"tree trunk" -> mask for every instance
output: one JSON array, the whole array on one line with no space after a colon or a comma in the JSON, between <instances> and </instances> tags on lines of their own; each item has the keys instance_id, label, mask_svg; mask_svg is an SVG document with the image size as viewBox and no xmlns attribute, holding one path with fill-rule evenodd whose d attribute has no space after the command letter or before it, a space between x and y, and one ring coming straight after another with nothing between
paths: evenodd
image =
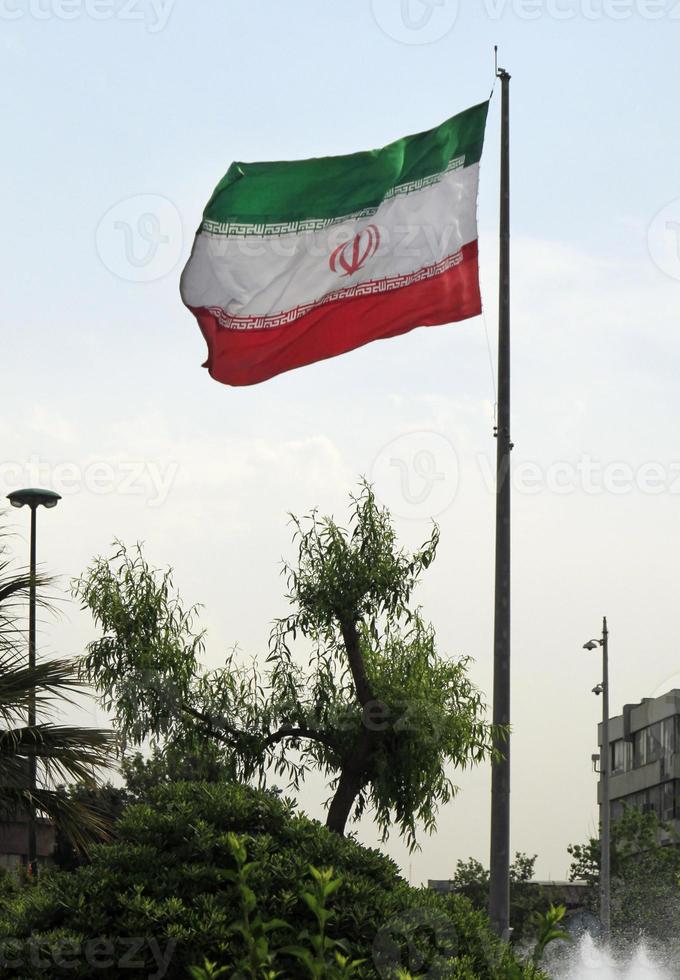
<instances>
[{"instance_id":1,"label":"tree trunk","mask_svg":"<svg viewBox=\"0 0 680 980\"><path fill-rule=\"evenodd\" d=\"M336 791L329 808L326 823L327 828L344 837L345 827L355 800L366 782L365 776L357 770L344 768L341 773Z\"/></svg>"},{"instance_id":2,"label":"tree trunk","mask_svg":"<svg viewBox=\"0 0 680 980\"><path fill-rule=\"evenodd\" d=\"M348 661L354 683L358 702L364 711L361 731L357 738L355 749L349 757L349 761L342 765L338 785L327 814L326 827L342 836L354 802L363 788L370 780L369 769L376 732L366 725L365 711L374 703L380 708L382 702L376 702L367 676L361 651L358 631L354 622L346 622L340 625Z\"/></svg>"},{"instance_id":3,"label":"tree trunk","mask_svg":"<svg viewBox=\"0 0 680 980\"><path fill-rule=\"evenodd\" d=\"M355 744L354 750L342 764L340 776L336 790L328 811L326 826L343 837L346 824L357 796L365 785L370 781L370 767L371 751L374 733L363 726Z\"/></svg>"},{"instance_id":4,"label":"tree trunk","mask_svg":"<svg viewBox=\"0 0 680 980\"><path fill-rule=\"evenodd\" d=\"M361 652L358 632L354 623L342 623L341 630L346 650L350 669L354 681L357 697L362 707L373 700L373 694L367 677Z\"/></svg>"}]
</instances>

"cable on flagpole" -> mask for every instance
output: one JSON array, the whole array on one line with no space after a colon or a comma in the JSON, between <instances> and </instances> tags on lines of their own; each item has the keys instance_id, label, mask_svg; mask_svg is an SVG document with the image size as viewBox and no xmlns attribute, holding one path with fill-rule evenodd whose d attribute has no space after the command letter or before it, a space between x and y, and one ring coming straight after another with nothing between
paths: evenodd
<instances>
[{"instance_id":1,"label":"cable on flagpole","mask_svg":"<svg viewBox=\"0 0 680 980\"><path fill-rule=\"evenodd\" d=\"M499 73L498 64L498 45L494 45L494 79L489 99L490 102L495 94L498 78L500 77Z\"/></svg>"},{"instance_id":2,"label":"cable on flagpole","mask_svg":"<svg viewBox=\"0 0 680 980\"><path fill-rule=\"evenodd\" d=\"M493 393L493 416L494 430L496 429L497 421L497 409L498 405L497 398L497 389L496 374L493 361L493 357L487 323L485 310L483 308L482 313L482 321L486 342Z\"/></svg>"}]
</instances>

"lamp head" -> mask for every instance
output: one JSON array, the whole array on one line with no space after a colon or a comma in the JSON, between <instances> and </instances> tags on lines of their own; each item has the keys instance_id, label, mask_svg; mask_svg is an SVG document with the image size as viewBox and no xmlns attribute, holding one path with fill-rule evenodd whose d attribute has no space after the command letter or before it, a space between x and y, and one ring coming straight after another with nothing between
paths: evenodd
<instances>
[{"instance_id":1,"label":"lamp head","mask_svg":"<svg viewBox=\"0 0 680 980\"><path fill-rule=\"evenodd\" d=\"M26 505L33 509L41 505L47 508L52 508L56 506L61 497L58 493L48 490L36 488L28 488L14 491L7 495L11 505L18 508Z\"/></svg>"},{"instance_id":2,"label":"lamp head","mask_svg":"<svg viewBox=\"0 0 680 980\"><path fill-rule=\"evenodd\" d=\"M595 649L600 646L600 641L595 639L591 639L583 645L583 648L590 651Z\"/></svg>"},{"instance_id":3,"label":"lamp head","mask_svg":"<svg viewBox=\"0 0 680 980\"><path fill-rule=\"evenodd\" d=\"M604 689L604 685L602 683L598 683L592 690L593 694L598 695L602 694Z\"/></svg>"}]
</instances>

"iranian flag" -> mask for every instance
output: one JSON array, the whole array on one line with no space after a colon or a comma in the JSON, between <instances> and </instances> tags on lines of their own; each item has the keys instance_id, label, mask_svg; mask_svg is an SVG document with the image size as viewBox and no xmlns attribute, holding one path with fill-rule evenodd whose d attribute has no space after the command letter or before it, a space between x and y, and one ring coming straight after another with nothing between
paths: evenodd
<instances>
[{"instance_id":1,"label":"iranian flag","mask_svg":"<svg viewBox=\"0 0 680 980\"><path fill-rule=\"evenodd\" d=\"M452 323L481 313L478 273L477 206L479 170L488 106L487 101L448 120L432 130L398 140L381 149L340 156L293 161L232 164L209 200L181 281L181 298L197 319L208 346L207 367L212 378L230 385L252 385L294 368L350 351L371 341L405 333L416 327Z\"/></svg>"}]
</instances>

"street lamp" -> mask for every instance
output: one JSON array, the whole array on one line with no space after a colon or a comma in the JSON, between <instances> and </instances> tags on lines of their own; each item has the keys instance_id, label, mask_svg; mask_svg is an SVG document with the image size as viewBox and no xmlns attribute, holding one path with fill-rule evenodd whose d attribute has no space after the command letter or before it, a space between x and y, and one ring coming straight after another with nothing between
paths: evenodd
<instances>
[{"instance_id":1,"label":"street lamp","mask_svg":"<svg viewBox=\"0 0 680 980\"><path fill-rule=\"evenodd\" d=\"M59 494L48 490L33 488L28 488L11 492L8 496L11 506L19 508L27 505L31 510L30 527L29 629L28 644L28 658L29 670L34 670L36 661L36 513L39 506L54 508L61 498ZM35 875L37 871L37 850L35 808L32 803L29 810L28 845L28 864L30 873ZM28 728L35 727L36 720L35 687L29 690L28 715ZM36 756L32 752L29 756L29 790L34 791L36 787Z\"/></svg>"},{"instance_id":2,"label":"street lamp","mask_svg":"<svg viewBox=\"0 0 680 980\"><path fill-rule=\"evenodd\" d=\"M611 765L611 751L609 741L609 684L608 661L608 635L607 620L604 616L601 639L592 639L583 645L585 649L591 651L601 647L603 660L602 671L602 682L592 689L593 693L602 696L602 741L600 757L600 775L602 812L600 842L600 918L604 940L608 941L610 933L610 805L609 780Z\"/></svg>"}]
</instances>

